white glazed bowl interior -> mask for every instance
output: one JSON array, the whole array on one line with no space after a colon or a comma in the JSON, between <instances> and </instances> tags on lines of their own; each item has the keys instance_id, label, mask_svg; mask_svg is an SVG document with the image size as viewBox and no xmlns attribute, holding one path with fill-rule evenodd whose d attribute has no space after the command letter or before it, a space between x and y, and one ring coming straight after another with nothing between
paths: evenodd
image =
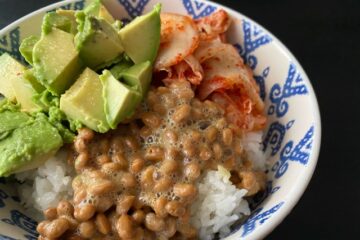
<instances>
[{"instance_id":1,"label":"white glazed bowl interior","mask_svg":"<svg viewBox=\"0 0 360 240\"><path fill-rule=\"evenodd\" d=\"M269 179L266 192L266 197L242 226L235 226L233 231L226 239L261 239L274 229L286 216L299 200L310 180L316 165L320 146L321 128L318 104L309 79L295 58L279 40L258 24L241 14L218 4L201 0L105 0L104 3L113 15L122 20L128 20L150 10L154 4L161 2L163 6L163 12L172 12L189 15L195 18L206 16L220 8L227 10L233 18L234 22L228 34L228 39L239 51L247 63L254 71L256 80L260 86L262 98L266 101L266 109L269 121L264 136L264 150L269 156L268 162L269 166L268 175ZM0 179L0 240L13 239L19 240L26 239L37 239L36 223L21 206L15 189ZM45 13L59 8L81 10L90 0L67 0L44 8L30 14L13 23L0 31L0 54L6 52L24 62L18 51L21 40L30 35L39 34L42 18Z\"/></svg>"}]
</instances>

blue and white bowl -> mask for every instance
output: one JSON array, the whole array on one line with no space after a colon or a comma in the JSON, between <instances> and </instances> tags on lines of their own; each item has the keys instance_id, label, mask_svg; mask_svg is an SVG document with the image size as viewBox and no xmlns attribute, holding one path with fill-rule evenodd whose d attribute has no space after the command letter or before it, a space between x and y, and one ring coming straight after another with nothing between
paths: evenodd
<instances>
[{"instance_id":1,"label":"blue and white bowl","mask_svg":"<svg viewBox=\"0 0 360 240\"><path fill-rule=\"evenodd\" d=\"M240 226L235 226L233 231L226 239L262 239L277 226L293 208L300 198L308 184L315 169L319 152L321 136L321 126L318 105L313 89L307 76L299 63L284 45L275 37L261 26L245 16L239 13L215 3L201 0L105 0L104 3L113 15L122 20L129 20L152 9L153 5L159 2L163 3L163 11L190 15L194 18L202 17L210 14L220 8L227 10L235 21L228 34L229 41L234 44L247 63L253 70L261 91L261 97L266 101L266 109L269 120L264 137L264 149L269 155L268 185L265 197L245 223ZM0 240L8 240L37 239L36 223L22 208L13 186L9 186L0 181ZM88 0L67 0L45 7L26 16L8 26L0 31L0 54L6 52L24 62L18 50L22 39L30 35L39 34L42 18L45 13L58 8L80 10L86 6Z\"/></svg>"}]
</instances>

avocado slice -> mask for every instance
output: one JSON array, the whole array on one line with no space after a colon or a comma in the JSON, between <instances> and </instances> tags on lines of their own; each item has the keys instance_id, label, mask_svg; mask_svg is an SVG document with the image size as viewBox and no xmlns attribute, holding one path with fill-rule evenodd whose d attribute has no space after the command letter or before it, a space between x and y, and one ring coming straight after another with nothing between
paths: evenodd
<instances>
[{"instance_id":1,"label":"avocado slice","mask_svg":"<svg viewBox=\"0 0 360 240\"><path fill-rule=\"evenodd\" d=\"M21 54L27 62L31 65L33 64L33 51L35 44L41 39L37 36L31 36L24 39L21 44L19 50Z\"/></svg>"},{"instance_id":2,"label":"avocado slice","mask_svg":"<svg viewBox=\"0 0 360 240\"><path fill-rule=\"evenodd\" d=\"M59 16L62 16L68 18L71 22L72 24L71 33L76 34L77 32L77 26L76 15L76 11L72 10L57 9L56 12Z\"/></svg>"},{"instance_id":3,"label":"avocado slice","mask_svg":"<svg viewBox=\"0 0 360 240\"><path fill-rule=\"evenodd\" d=\"M107 121L104 109L103 86L101 82L98 74L90 69L91 68L86 68L70 89L66 91L66 93L61 96L60 101L60 108L66 115L69 119L77 120L86 126L94 130L94 131L103 133L108 131L110 128Z\"/></svg>"},{"instance_id":4,"label":"avocado slice","mask_svg":"<svg viewBox=\"0 0 360 240\"><path fill-rule=\"evenodd\" d=\"M40 41L35 44L33 54L34 75L39 82L55 95L59 96L69 88L77 77L83 68L77 51L74 44L74 36L57 28L53 28L51 32L46 35L42 35Z\"/></svg>"},{"instance_id":5,"label":"avocado slice","mask_svg":"<svg viewBox=\"0 0 360 240\"><path fill-rule=\"evenodd\" d=\"M76 37L76 46L80 53L80 56L86 65L92 69L97 70L110 65L117 62L121 59L121 54L124 50L119 37L115 28L109 23L103 19L98 19L94 17L90 16L91 17L85 16L82 12L77 14L79 25L79 31Z\"/></svg>"},{"instance_id":6,"label":"avocado slice","mask_svg":"<svg viewBox=\"0 0 360 240\"><path fill-rule=\"evenodd\" d=\"M53 28L56 28L71 34L76 34L77 30L77 25L76 20L72 19L70 15L70 17L64 14L60 14L56 12L49 12L44 16L42 26L42 33L46 35L47 34L51 32Z\"/></svg>"},{"instance_id":7,"label":"avocado slice","mask_svg":"<svg viewBox=\"0 0 360 240\"><path fill-rule=\"evenodd\" d=\"M134 65L133 64L133 63L125 58L122 59L122 60L110 69L111 74L117 79L119 80L121 78L122 74L124 71Z\"/></svg>"},{"instance_id":8,"label":"avocado slice","mask_svg":"<svg viewBox=\"0 0 360 240\"><path fill-rule=\"evenodd\" d=\"M33 117L21 112L14 107L7 108L6 103L1 106L0 115L0 176L8 176L11 174L28 170L35 168L41 165L59 149L63 145L63 141L56 128L51 125L43 114Z\"/></svg>"},{"instance_id":9,"label":"avocado slice","mask_svg":"<svg viewBox=\"0 0 360 240\"><path fill-rule=\"evenodd\" d=\"M156 58L160 43L160 36L161 22L160 17L161 5L157 4L154 8L154 10L147 14L136 18L131 22L119 31L119 35L122 43L124 47L126 54L132 59L135 64L141 63L147 61L154 62Z\"/></svg>"},{"instance_id":10,"label":"avocado slice","mask_svg":"<svg viewBox=\"0 0 360 240\"><path fill-rule=\"evenodd\" d=\"M5 53L4 54L0 56L0 94L4 95L5 97L11 101L16 101L16 97L12 84L12 79L17 77L19 75L17 74L22 74L25 69L25 67L20 64L13 58L9 55L9 54Z\"/></svg>"},{"instance_id":11,"label":"avocado slice","mask_svg":"<svg viewBox=\"0 0 360 240\"><path fill-rule=\"evenodd\" d=\"M113 24L115 21L111 14L108 11L103 5L101 0L94 0L85 10L84 8L84 12L87 16L91 16L106 20L107 21L111 24Z\"/></svg>"},{"instance_id":12,"label":"avocado slice","mask_svg":"<svg viewBox=\"0 0 360 240\"><path fill-rule=\"evenodd\" d=\"M136 109L142 98L140 93L115 79L111 72L105 69L100 77L103 86L103 90L104 106L107 119L108 123L112 129L116 129L117 125L124 120L132 115Z\"/></svg>"},{"instance_id":13,"label":"avocado slice","mask_svg":"<svg viewBox=\"0 0 360 240\"><path fill-rule=\"evenodd\" d=\"M134 88L144 97L146 94L149 88L152 78L152 65L150 61L148 61L143 63L137 64L123 71L121 75L122 79L123 83L124 82L128 85Z\"/></svg>"},{"instance_id":14,"label":"avocado slice","mask_svg":"<svg viewBox=\"0 0 360 240\"><path fill-rule=\"evenodd\" d=\"M24 74L24 78L30 83L32 87L36 92L36 93L40 93L46 90L46 88L42 85L39 82L34 75L34 70L33 68L31 69L27 69Z\"/></svg>"}]
</instances>

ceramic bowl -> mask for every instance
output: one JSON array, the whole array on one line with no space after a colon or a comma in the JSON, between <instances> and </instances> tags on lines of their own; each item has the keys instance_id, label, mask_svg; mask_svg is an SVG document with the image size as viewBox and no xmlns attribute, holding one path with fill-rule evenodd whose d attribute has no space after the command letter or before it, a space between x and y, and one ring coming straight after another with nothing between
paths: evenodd
<instances>
[{"instance_id":1,"label":"ceramic bowl","mask_svg":"<svg viewBox=\"0 0 360 240\"><path fill-rule=\"evenodd\" d=\"M235 21L228 33L228 39L238 50L246 62L254 70L255 78L261 89L261 97L266 101L266 110L269 120L264 135L264 151L269 155L268 164L269 164L267 189L264 197L258 200L257 206L250 217L242 224L235 225L232 232L226 239L262 239L281 222L297 203L311 179L317 160L320 146L321 126L318 105L313 89L307 76L298 62L285 46L274 36L254 21L237 12L215 3L199 0L105 0L104 3L113 15L120 19L127 21L151 9L155 3L162 2L164 12L173 12L190 15L194 18L202 17L210 14L220 8L227 10ZM5 184L2 180L0 184L0 240L11 239L17 240L28 239L37 239L36 227L37 223L26 212L20 205L19 200L13 187ZM53 4L32 13L13 23L0 31L0 54L6 52L24 62L18 50L19 45L24 38L30 35L39 34L42 17L46 12L52 11L58 8L80 10L86 6L88 0L69 0Z\"/></svg>"}]
</instances>

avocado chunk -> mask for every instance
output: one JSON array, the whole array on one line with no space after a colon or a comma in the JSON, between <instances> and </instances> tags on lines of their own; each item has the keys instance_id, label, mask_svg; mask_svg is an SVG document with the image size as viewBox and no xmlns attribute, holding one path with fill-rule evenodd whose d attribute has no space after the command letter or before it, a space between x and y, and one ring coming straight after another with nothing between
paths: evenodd
<instances>
[{"instance_id":1,"label":"avocado chunk","mask_svg":"<svg viewBox=\"0 0 360 240\"><path fill-rule=\"evenodd\" d=\"M24 66L19 63L7 53L4 53L4 54L0 56L0 93L5 96L5 97L11 101L16 101L16 97L12 84L12 79L17 77L19 75L17 74L22 74L26 69Z\"/></svg>"},{"instance_id":2,"label":"avocado chunk","mask_svg":"<svg viewBox=\"0 0 360 240\"><path fill-rule=\"evenodd\" d=\"M123 47L121 43L120 39L115 28L104 19L98 19L94 17L88 17L79 12L77 15L79 24L79 31L76 37L76 46L80 53L80 56L85 64L92 69L97 70L110 65L117 62L121 59L121 53L123 53Z\"/></svg>"},{"instance_id":3,"label":"avocado chunk","mask_svg":"<svg viewBox=\"0 0 360 240\"><path fill-rule=\"evenodd\" d=\"M133 63L125 58L123 58L120 62L113 66L110 70L111 74L117 79L119 80L121 78L122 74L124 71L134 65L133 64Z\"/></svg>"},{"instance_id":4,"label":"avocado chunk","mask_svg":"<svg viewBox=\"0 0 360 240\"><path fill-rule=\"evenodd\" d=\"M67 18L72 22L71 33L76 34L77 32L77 26L76 15L76 11L72 10L57 9L56 12L59 15Z\"/></svg>"},{"instance_id":5,"label":"avocado chunk","mask_svg":"<svg viewBox=\"0 0 360 240\"><path fill-rule=\"evenodd\" d=\"M94 0L85 10L84 8L84 12L87 16L91 16L103 19L107 21L111 24L113 24L115 21L111 14L108 11L102 4L102 1L100 0Z\"/></svg>"},{"instance_id":6,"label":"avocado chunk","mask_svg":"<svg viewBox=\"0 0 360 240\"><path fill-rule=\"evenodd\" d=\"M61 96L60 101L60 108L66 115L69 119L77 120L86 126L92 129L97 132L103 133L108 131L110 129L107 121L104 109L103 86L101 82L98 74L90 69L91 68L86 68L70 89L66 91L66 93Z\"/></svg>"},{"instance_id":7,"label":"avocado chunk","mask_svg":"<svg viewBox=\"0 0 360 240\"><path fill-rule=\"evenodd\" d=\"M154 62L159 48L160 42L160 28L161 24L160 17L161 5L157 4L152 12L142 16L137 17L131 22L119 31L119 35L122 43L124 47L126 54L132 59L135 64L141 63L147 61Z\"/></svg>"},{"instance_id":8,"label":"avocado chunk","mask_svg":"<svg viewBox=\"0 0 360 240\"><path fill-rule=\"evenodd\" d=\"M33 102L32 99L33 95L37 93L36 92L29 81L27 80L26 75L27 68L20 63L9 55L5 55L7 64L6 71L4 71L3 77L4 81L9 82L13 91L16 101L21 104L22 111L33 112L40 110L40 107ZM7 84L2 83L5 85Z\"/></svg>"},{"instance_id":9,"label":"avocado chunk","mask_svg":"<svg viewBox=\"0 0 360 240\"><path fill-rule=\"evenodd\" d=\"M55 95L59 96L69 88L80 73L82 69L82 64L79 58L79 55L74 44L74 37L73 35L58 29L54 28L51 32L46 35L42 35L41 40L34 45L33 57L34 75L39 82Z\"/></svg>"},{"instance_id":10,"label":"avocado chunk","mask_svg":"<svg viewBox=\"0 0 360 240\"><path fill-rule=\"evenodd\" d=\"M35 36L31 36L24 39L21 44L19 50L21 54L27 62L31 65L33 64L33 50L35 45L40 39L39 37Z\"/></svg>"},{"instance_id":11,"label":"avocado chunk","mask_svg":"<svg viewBox=\"0 0 360 240\"><path fill-rule=\"evenodd\" d=\"M49 12L44 16L42 26L42 33L46 35L47 34L51 32L53 28L56 28L71 34L76 34L77 30L77 25L76 20L72 19L71 16L69 17L63 14L59 14L56 12Z\"/></svg>"},{"instance_id":12,"label":"avocado chunk","mask_svg":"<svg viewBox=\"0 0 360 240\"><path fill-rule=\"evenodd\" d=\"M27 69L24 74L24 78L29 82L34 90L38 93L40 93L46 90L46 88L42 85L41 85L34 75L34 70L33 68L31 69Z\"/></svg>"},{"instance_id":13,"label":"avocado chunk","mask_svg":"<svg viewBox=\"0 0 360 240\"><path fill-rule=\"evenodd\" d=\"M134 88L144 97L146 94L149 88L152 78L152 64L148 61L143 63L137 64L123 71L121 75L122 79L123 82L130 86Z\"/></svg>"},{"instance_id":14,"label":"avocado chunk","mask_svg":"<svg viewBox=\"0 0 360 240\"><path fill-rule=\"evenodd\" d=\"M105 69L100 77L103 86L103 90L104 106L107 119L109 124L112 129L116 129L117 125L124 120L129 117L133 114L136 108L142 99L141 94L115 79L111 72Z\"/></svg>"},{"instance_id":15,"label":"avocado chunk","mask_svg":"<svg viewBox=\"0 0 360 240\"><path fill-rule=\"evenodd\" d=\"M40 115L33 117L21 112L14 107L8 108L3 106L8 104L3 104L0 114L0 176L8 176L11 174L28 170L35 168L41 165L59 149L63 145L63 141L56 128L55 128L49 123L44 115Z\"/></svg>"}]
</instances>

